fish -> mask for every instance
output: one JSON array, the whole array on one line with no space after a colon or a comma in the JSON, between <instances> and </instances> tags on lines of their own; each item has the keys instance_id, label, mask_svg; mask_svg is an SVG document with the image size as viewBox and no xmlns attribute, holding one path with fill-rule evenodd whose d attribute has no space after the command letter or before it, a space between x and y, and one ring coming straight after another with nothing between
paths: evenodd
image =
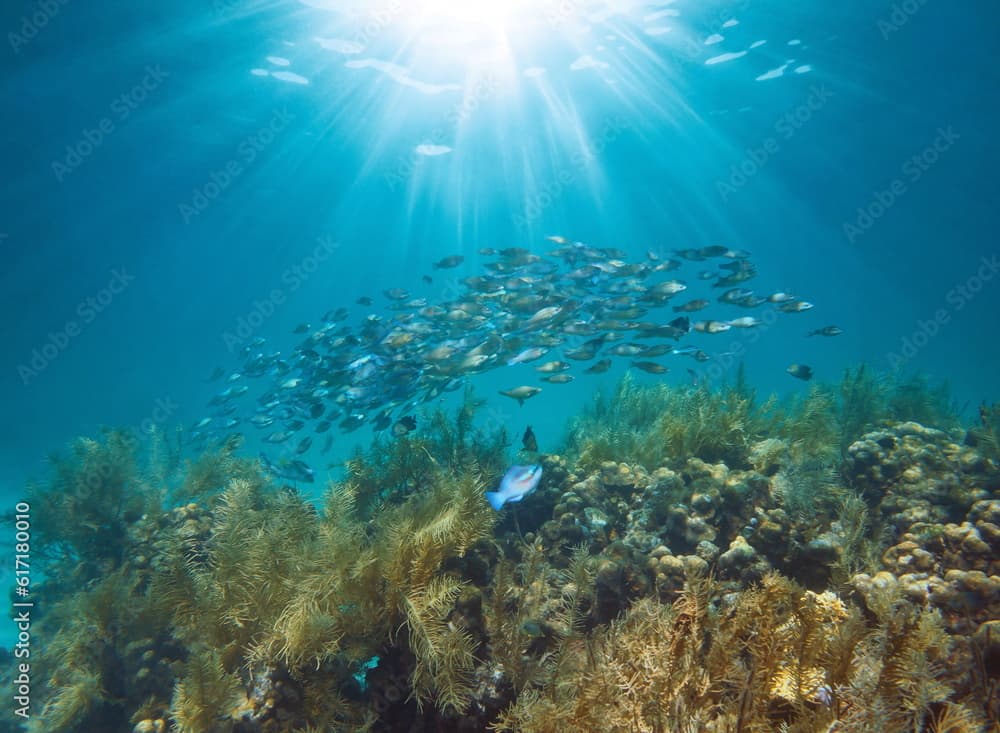
<instances>
[{"instance_id":1,"label":"fish","mask_svg":"<svg viewBox=\"0 0 1000 733\"><path fill-rule=\"evenodd\" d=\"M749 316L739 318L726 321L729 326L737 328L752 328L761 325L762 321L759 319Z\"/></svg>"},{"instance_id":2,"label":"fish","mask_svg":"<svg viewBox=\"0 0 1000 733\"><path fill-rule=\"evenodd\" d=\"M647 361L632 361L630 366L632 366L646 372L654 374L662 374L669 371L667 367L655 362Z\"/></svg>"},{"instance_id":3,"label":"fish","mask_svg":"<svg viewBox=\"0 0 1000 733\"><path fill-rule=\"evenodd\" d=\"M728 323L719 321L713 321L699 321L692 324L693 330L705 333L714 334L729 331L731 327Z\"/></svg>"},{"instance_id":4,"label":"fish","mask_svg":"<svg viewBox=\"0 0 1000 733\"><path fill-rule=\"evenodd\" d=\"M673 312L677 313L682 312L693 312L701 310L710 305L710 301L703 299L694 299L682 305L673 307Z\"/></svg>"},{"instance_id":5,"label":"fish","mask_svg":"<svg viewBox=\"0 0 1000 733\"><path fill-rule=\"evenodd\" d=\"M501 481L497 491L493 492L485 492L485 497L492 508L498 512L506 503L519 502L536 490L542 475L542 465L514 465L506 472Z\"/></svg>"},{"instance_id":6,"label":"fish","mask_svg":"<svg viewBox=\"0 0 1000 733\"><path fill-rule=\"evenodd\" d=\"M542 347L532 347L523 350L511 358L507 360L507 365L512 365L524 363L535 360L546 354L549 349Z\"/></svg>"},{"instance_id":7,"label":"fish","mask_svg":"<svg viewBox=\"0 0 1000 733\"><path fill-rule=\"evenodd\" d=\"M677 352L701 362L712 358L699 347L673 347L693 330L709 334L758 324L750 317L727 320L728 315L713 312L719 305L753 309L769 302L792 313L805 309L805 301L782 292L765 297L739 285L711 298L704 294L711 286L743 281L758 272L748 253L719 244L681 249L668 259L666 246L634 261L618 248L593 246L553 234L551 251L537 255L526 247L482 248L479 255L490 260L442 290L437 297L412 297L404 287L381 290L379 298L357 297L355 308L326 304L321 317L305 321L296 328L300 340L279 353L262 335L247 339L237 351L238 362L227 369L217 368L211 378L227 381L227 388L209 397L209 421L196 430L203 439L222 443L231 428L248 421L258 429L282 425L263 441L286 442L337 430L348 433L363 427L391 431L405 405L417 406L463 387L475 375L539 360L535 369L546 383L563 384L572 380L571 362L589 361L582 373L593 376L610 370L614 359L642 361ZM423 272L470 265L469 260L456 255L428 262ZM501 393L521 403L538 394L541 388L522 386ZM701 287L701 296L674 307L671 301L678 293ZM253 381L260 390L252 409L238 403ZM658 273L683 272L688 268L690 287L681 278L664 280ZM693 325L686 314L701 310L704 319ZM560 352L559 359L541 364L544 353ZM711 273L714 280L699 283L698 272ZM676 317L667 323L661 313L672 310ZM412 279L436 280L417 271Z\"/></svg>"},{"instance_id":8,"label":"fish","mask_svg":"<svg viewBox=\"0 0 1000 733\"><path fill-rule=\"evenodd\" d=\"M449 269L457 267L464 262L464 256L458 255L448 256L432 264L434 269Z\"/></svg>"},{"instance_id":9,"label":"fish","mask_svg":"<svg viewBox=\"0 0 1000 733\"><path fill-rule=\"evenodd\" d=\"M555 361L546 362L536 367L535 370L540 372L547 373L565 371L571 368L571 365L567 362L555 360Z\"/></svg>"},{"instance_id":10,"label":"fish","mask_svg":"<svg viewBox=\"0 0 1000 733\"><path fill-rule=\"evenodd\" d=\"M536 437L530 425L528 425L522 437L522 446L525 451L534 452L538 452L538 447Z\"/></svg>"},{"instance_id":11,"label":"fish","mask_svg":"<svg viewBox=\"0 0 1000 733\"><path fill-rule=\"evenodd\" d=\"M541 388L530 386L519 386L511 389L499 391L499 394L509 397L518 401L519 405L523 405L524 401L542 392Z\"/></svg>"},{"instance_id":12,"label":"fish","mask_svg":"<svg viewBox=\"0 0 1000 733\"><path fill-rule=\"evenodd\" d=\"M813 375L813 371L811 367L803 364L791 364L786 370L787 373L796 378L806 381L810 380Z\"/></svg>"},{"instance_id":13,"label":"fish","mask_svg":"<svg viewBox=\"0 0 1000 733\"><path fill-rule=\"evenodd\" d=\"M276 464L272 463L262 451L260 455L261 462L266 471L278 477L293 481L309 483L314 483L314 471L309 465L299 459L283 460Z\"/></svg>"},{"instance_id":14,"label":"fish","mask_svg":"<svg viewBox=\"0 0 1000 733\"><path fill-rule=\"evenodd\" d=\"M584 371L587 373L596 374L606 372L610 368L612 363L610 359L601 359L590 367Z\"/></svg>"},{"instance_id":15,"label":"fish","mask_svg":"<svg viewBox=\"0 0 1000 733\"><path fill-rule=\"evenodd\" d=\"M226 370L221 367L216 367L207 379L206 381L216 381L226 374Z\"/></svg>"},{"instance_id":16,"label":"fish","mask_svg":"<svg viewBox=\"0 0 1000 733\"><path fill-rule=\"evenodd\" d=\"M426 284L432 284L433 282L433 278L429 275L426 274L421 277L422 281Z\"/></svg>"},{"instance_id":17,"label":"fish","mask_svg":"<svg viewBox=\"0 0 1000 733\"><path fill-rule=\"evenodd\" d=\"M796 312L803 312L814 307L812 303L800 300L793 300L780 304L778 307L779 311L791 313Z\"/></svg>"},{"instance_id":18,"label":"fish","mask_svg":"<svg viewBox=\"0 0 1000 733\"><path fill-rule=\"evenodd\" d=\"M841 328L835 325L829 325L824 327L810 331L805 335L810 336L818 335L828 337L840 335L844 332Z\"/></svg>"},{"instance_id":19,"label":"fish","mask_svg":"<svg viewBox=\"0 0 1000 733\"><path fill-rule=\"evenodd\" d=\"M392 435L395 437L402 437L416 429L417 425L415 417L412 415L405 415L395 422L392 427Z\"/></svg>"},{"instance_id":20,"label":"fish","mask_svg":"<svg viewBox=\"0 0 1000 733\"><path fill-rule=\"evenodd\" d=\"M753 291L745 288L733 288L726 291L719 296L718 301L723 303L734 304L739 304L754 296Z\"/></svg>"},{"instance_id":21,"label":"fish","mask_svg":"<svg viewBox=\"0 0 1000 733\"><path fill-rule=\"evenodd\" d=\"M766 301L772 303L783 303L795 300L795 296L785 292L776 292L767 296Z\"/></svg>"},{"instance_id":22,"label":"fish","mask_svg":"<svg viewBox=\"0 0 1000 733\"><path fill-rule=\"evenodd\" d=\"M612 354L618 356L635 356L643 353L645 347L640 344L631 344L620 344L608 349L606 353Z\"/></svg>"},{"instance_id":23,"label":"fish","mask_svg":"<svg viewBox=\"0 0 1000 733\"><path fill-rule=\"evenodd\" d=\"M546 382L556 384L563 384L571 382L574 380L573 375L562 373L558 374L553 374L540 378Z\"/></svg>"}]
</instances>

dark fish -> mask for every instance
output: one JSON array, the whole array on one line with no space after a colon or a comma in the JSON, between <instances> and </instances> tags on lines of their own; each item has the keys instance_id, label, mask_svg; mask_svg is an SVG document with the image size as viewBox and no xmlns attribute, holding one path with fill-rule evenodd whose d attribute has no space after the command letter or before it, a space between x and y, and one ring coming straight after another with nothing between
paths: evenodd
<instances>
[{"instance_id":1,"label":"dark fish","mask_svg":"<svg viewBox=\"0 0 1000 733\"><path fill-rule=\"evenodd\" d=\"M316 434L321 434L327 432L331 426L331 422L328 420L323 420L316 425L315 430Z\"/></svg>"},{"instance_id":2,"label":"dark fish","mask_svg":"<svg viewBox=\"0 0 1000 733\"><path fill-rule=\"evenodd\" d=\"M528 425L522 437L522 446L525 451L534 452L538 452L538 447L536 437L530 425Z\"/></svg>"},{"instance_id":3,"label":"dark fish","mask_svg":"<svg viewBox=\"0 0 1000 733\"><path fill-rule=\"evenodd\" d=\"M360 427L366 421L366 415L359 413L352 413L339 423L339 427L346 432L352 432Z\"/></svg>"},{"instance_id":4,"label":"dark fish","mask_svg":"<svg viewBox=\"0 0 1000 733\"><path fill-rule=\"evenodd\" d=\"M216 367L208 378L207 381L211 382L219 379L226 373L225 370L220 367Z\"/></svg>"},{"instance_id":5,"label":"dark fish","mask_svg":"<svg viewBox=\"0 0 1000 733\"><path fill-rule=\"evenodd\" d=\"M356 299L356 304L364 306L371 306L373 303L373 299L367 296L363 296Z\"/></svg>"},{"instance_id":6,"label":"dark fish","mask_svg":"<svg viewBox=\"0 0 1000 733\"><path fill-rule=\"evenodd\" d=\"M303 322L296 326L292 333L298 334L302 334L308 332L311 328L310 324Z\"/></svg>"},{"instance_id":7,"label":"dark fish","mask_svg":"<svg viewBox=\"0 0 1000 733\"><path fill-rule=\"evenodd\" d=\"M314 482L314 473L310 466L302 461L297 459L281 461L277 464L272 463L263 452L260 455L261 462L266 471L278 477L293 481L312 483Z\"/></svg>"},{"instance_id":8,"label":"dark fish","mask_svg":"<svg viewBox=\"0 0 1000 733\"><path fill-rule=\"evenodd\" d=\"M611 359L601 359L590 367L585 370L586 373L596 374L606 372L611 366Z\"/></svg>"},{"instance_id":9,"label":"dark fish","mask_svg":"<svg viewBox=\"0 0 1000 733\"><path fill-rule=\"evenodd\" d=\"M813 375L813 371L810 366L798 364L792 364L786 369L787 373L796 378L806 381L810 380Z\"/></svg>"},{"instance_id":10,"label":"dark fish","mask_svg":"<svg viewBox=\"0 0 1000 733\"><path fill-rule=\"evenodd\" d=\"M829 337L837 336L842 334L843 330L839 327L835 325L830 325L808 332L806 336L812 336L817 335Z\"/></svg>"},{"instance_id":11,"label":"dark fish","mask_svg":"<svg viewBox=\"0 0 1000 733\"><path fill-rule=\"evenodd\" d=\"M424 283L428 284L432 284L433 282L433 278L429 275L424 274L421 279Z\"/></svg>"},{"instance_id":12,"label":"dark fish","mask_svg":"<svg viewBox=\"0 0 1000 733\"><path fill-rule=\"evenodd\" d=\"M734 288L729 290L728 290L719 296L718 301L720 302L732 304L737 304L748 298L753 296L753 291L743 288Z\"/></svg>"},{"instance_id":13,"label":"dark fish","mask_svg":"<svg viewBox=\"0 0 1000 733\"><path fill-rule=\"evenodd\" d=\"M673 253L680 257L689 261L702 261L707 258L697 249L684 249L680 250L677 250Z\"/></svg>"},{"instance_id":14,"label":"dark fish","mask_svg":"<svg viewBox=\"0 0 1000 733\"><path fill-rule=\"evenodd\" d=\"M465 260L464 256L458 255L454 255L452 256L446 257L433 264L434 269L448 269L457 267Z\"/></svg>"},{"instance_id":15,"label":"dark fish","mask_svg":"<svg viewBox=\"0 0 1000 733\"><path fill-rule=\"evenodd\" d=\"M311 438L307 436L301 440L297 446L295 451L298 456L308 451L312 444Z\"/></svg>"},{"instance_id":16,"label":"dark fish","mask_svg":"<svg viewBox=\"0 0 1000 733\"><path fill-rule=\"evenodd\" d=\"M328 311L324 314L323 319L326 322L330 324L346 319L349 314L348 308L343 307L338 307L338 308Z\"/></svg>"},{"instance_id":17,"label":"dark fish","mask_svg":"<svg viewBox=\"0 0 1000 733\"><path fill-rule=\"evenodd\" d=\"M667 372L668 368L655 362L647 361L632 361L631 365L646 372L654 374L662 374Z\"/></svg>"},{"instance_id":18,"label":"dark fish","mask_svg":"<svg viewBox=\"0 0 1000 733\"><path fill-rule=\"evenodd\" d=\"M716 257L721 257L726 255L730 252L729 248L719 245L708 246L703 247L699 250L699 254L703 257L707 258Z\"/></svg>"},{"instance_id":19,"label":"dark fish","mask_svg":"<svg viewBox=\"0 0 1000 733\"><path fill-rule=\"evenodd\" d=\"M673 347L668 344L657 344L643 350L640 356L647 358L652 358L664 355L673 352Z\"/></svg>"},{"instance_id":20,"label":"dark fish","mask_svg":"<svg viewBox=\"0 0 1000 733\"><path fill-rule=\"evenodd\" d=\"M381 431L387 429L391 423L391 408L386 408L379 413L372 422L372 428L376 431Z\"/></svg>"},{"instance_id":21,"label":"dark fish","mask_svg":"<svg viewBox=\"0 0 1000 733\"><path fill-rule=\"evenodd\" d=\"M416 429L417 425L415 417L411 415L407 415L400 418L392 427L392 435L395 437L401 437L406 435Z\"/></svg>"}]
</instances>

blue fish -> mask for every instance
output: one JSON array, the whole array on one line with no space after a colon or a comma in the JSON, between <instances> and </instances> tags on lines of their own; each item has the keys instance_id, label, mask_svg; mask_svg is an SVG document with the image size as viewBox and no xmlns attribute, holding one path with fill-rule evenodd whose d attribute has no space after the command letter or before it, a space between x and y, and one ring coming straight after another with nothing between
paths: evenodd
<instances>
[{"instance_id":1,"label":"blue fish","mask_svg":"<svg viewBox=\"0 0 1000 733\"><path fill-rule=\"evenodd\" d=\"M524 497L530 494L536 489L542 474L542 467L538 465L514 465L506 473L501 481L499 490L495 492L486 492L485 495L492 508L499 511L505 503L521 501Z\"/></svg>"}]
</instances>

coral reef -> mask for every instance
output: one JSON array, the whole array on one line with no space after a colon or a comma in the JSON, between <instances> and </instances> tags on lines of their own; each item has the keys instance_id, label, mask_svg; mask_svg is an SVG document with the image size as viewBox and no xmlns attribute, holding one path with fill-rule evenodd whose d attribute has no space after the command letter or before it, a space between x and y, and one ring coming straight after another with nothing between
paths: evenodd
<instances>
[{"instance_id":1,"label":"coral reef","mask_svg":"<svg viewBox=\"0 0 1000 733\"><path fill-rule=\"evenodd\" d=\"M998 728L1000 706L1000 468L989 446L989 412L963 435L925 382L899 383L860 369L791 403L759 402L742 379L721 390L641 386L627 379L573 422L563 451L531 457L545 469L537 491L497 513L483 499L512 459L503 428L476 423L476 400L467 392L457 411L421 414L416 430L358 451L318 506L227 446L185 462L116 432L72 444L70 457L56 460L51 481L30 487L45 564L35 633L47 641L33 657L39 706L28 730L62 733L283 733L323 731L974 731Z\"/></svg>"}]
</instances>

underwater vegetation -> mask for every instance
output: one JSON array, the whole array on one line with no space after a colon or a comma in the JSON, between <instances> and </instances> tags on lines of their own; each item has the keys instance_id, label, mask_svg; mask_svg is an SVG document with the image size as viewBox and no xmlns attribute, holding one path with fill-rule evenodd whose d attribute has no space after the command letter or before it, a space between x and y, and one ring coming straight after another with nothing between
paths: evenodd
<instances>
[{"instance_id":1,"label":"underwater vegetation","mask_svg":"<svg viewBox=\"0 0 1000 733\"><path fill-rule=\"evenodd\" d=\"M562 452L533 456L543 475L536 491L496 512L486 500L516 457L503 426L477 419L474 394L467 392L456 410L417 415L415 429L359 450L317 503L238 454L237 444L184 461L176 450L117 431L77 441L53 461L51 477L28 487L45 563L36 586L33 716L25 730L65 733L279 733L331 731L976 731L1000 729L1000 468L994 448L997 412L984 408L965 429L944 394L920 380L900 381L859 368L790 402L759 400L741 376L725 388L642 386L627 378L571 422ZM21 730L7 712L0 725Z\"/></svg>"}]
</instances>

